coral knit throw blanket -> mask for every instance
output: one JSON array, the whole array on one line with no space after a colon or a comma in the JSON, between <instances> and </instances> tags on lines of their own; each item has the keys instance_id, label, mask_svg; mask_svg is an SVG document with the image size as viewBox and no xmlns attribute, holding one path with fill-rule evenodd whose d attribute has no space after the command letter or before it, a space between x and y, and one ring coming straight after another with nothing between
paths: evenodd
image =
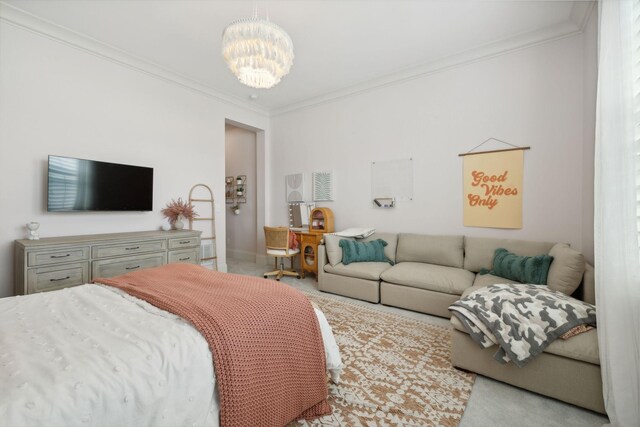
<instances>
[{"instance_id":1,"label":"coral knit throw blanket","mask_svg":"<svg viewBox=\"0 0 640 427\"><path fill-rule=\"evenodd\" d=\"M220 426L283 426L294 419L313 418L332 413L326 399L328 395L324 347L316 315L308 299L300 292L285 285L259 278L212 271L202 267L188 264L170 264L161 267L143 270L111 278L99 278L94 281L118 288L157 307L175 314L191 322L207 340L213 357L220 402Z\"/></svg>"}]
</instances>

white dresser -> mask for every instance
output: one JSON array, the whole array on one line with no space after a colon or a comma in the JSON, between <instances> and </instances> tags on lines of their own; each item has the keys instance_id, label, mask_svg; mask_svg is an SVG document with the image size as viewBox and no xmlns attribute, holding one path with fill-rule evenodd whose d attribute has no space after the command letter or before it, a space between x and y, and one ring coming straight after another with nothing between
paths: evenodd
<instances>
[{"instance_id":1,"label":"white dresser","mask_svg":"<svg viewBox=\"0 0 640 427\"><path fill-rule=\"evenodd\" d=\"M110 277L146 268L156 267L168 263L181 262L198 264L200 260L200 231L182 230L178 231L151 231L45 238L38 240L28 240L24 239L15 241L15 294L21 295L53 290L88 283L98 277Z\"/></svg>"}]
</instances>

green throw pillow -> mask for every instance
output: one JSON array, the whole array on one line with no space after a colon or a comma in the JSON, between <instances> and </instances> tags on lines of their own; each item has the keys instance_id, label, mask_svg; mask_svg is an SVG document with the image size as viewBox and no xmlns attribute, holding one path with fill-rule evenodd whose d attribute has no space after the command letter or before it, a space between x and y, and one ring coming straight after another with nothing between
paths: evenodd
<instances>
[{"instance_id":1,"label":"green throw pillow","mask_svg":"<svg viewBox=\"0 0 640 427\"><path fill-rule=\"evenodd\" d=\"M553 257L548 255L528 256L519 256L503 248L500 248L495 251L493 263L493 268L490 272L485 270L480 272L482 275L488 273L505 278L528 284L536 284L545 285L547 280L548 273Z\"/></svg>"},{"instance_id":2,"label":"green throw pillow","mask_svg":"<svg viewBox=\"0 0 640 427\"><path fill-rule=\"evenodd\" d=\"M366 242L361 242L345 239L341 239L338 245L342 248L343 254L342 261L344 265L347 265L354 262L390 262L393 266L393 262L386 257L384 253L384 247L387 246L387 242L381 239L378 239Z\"/></svg>"}]
</instances>

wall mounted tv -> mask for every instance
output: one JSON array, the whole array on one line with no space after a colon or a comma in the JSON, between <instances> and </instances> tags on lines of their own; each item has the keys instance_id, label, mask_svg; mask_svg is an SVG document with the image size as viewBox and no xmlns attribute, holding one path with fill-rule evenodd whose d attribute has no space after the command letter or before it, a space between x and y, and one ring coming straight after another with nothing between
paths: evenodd
<instances>
[{"instance_id":1,"label":"wall mounted tv","mask_svg":"<svg viewBox=\"0 0 640 427\"><path fill-rule=\"evenodd\" d=\"M153 168L127 165L49 155L48 161L48 191L47 206L49 212L90 211L151 211L153 199Z\"/></svg>"}]
</instances>

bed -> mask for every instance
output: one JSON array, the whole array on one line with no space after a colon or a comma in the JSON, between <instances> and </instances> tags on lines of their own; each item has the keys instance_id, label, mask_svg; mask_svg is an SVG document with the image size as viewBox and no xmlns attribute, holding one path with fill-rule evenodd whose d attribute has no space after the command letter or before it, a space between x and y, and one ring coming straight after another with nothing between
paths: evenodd
<instances>
[{"instance_id":1,"label":"bed","mask_svg":"<svg viewBox=\"0 0 640 427\"><path fill-rule=\"evenodd\" d=\"M101 284L87 284L58 291L0 299L0 425L15 426L80 426L95 425L118 426L218 426L220 418L219 392L212 355L207 341L191 323L114 287ZM320 328L327 370L333 381L338 381L342 364L337 346L330 327L321 311L313 307Z\"/></svg>"}]
</instances>

